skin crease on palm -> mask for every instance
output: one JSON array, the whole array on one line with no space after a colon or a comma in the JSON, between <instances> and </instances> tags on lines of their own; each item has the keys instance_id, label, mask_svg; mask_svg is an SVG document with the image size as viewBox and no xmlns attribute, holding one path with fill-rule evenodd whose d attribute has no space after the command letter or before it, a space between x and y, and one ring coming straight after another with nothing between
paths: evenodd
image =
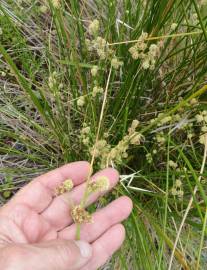
<instances>
[{"instance_id":1,"label":"skin crease on palm","mask_svg":"<svg viewBox=\"0 0 207 270\"><path fill-rule=\"evenodd\" d=\"M96 270L108 260L114 252L118 250L124 241L125 235L124 227L120 223L129 216L132 209L132 201L127 197L121 197L102 209L93 214L93 223L81 225L81 241L75 242L75 237L76 227L71 220L69 207L71 203L78 204L82 198L85 187L85 183L90 167L89 162L81 161L68 164L45 174L35 179L23 188L6 204L0 210L0 260L1 270L73 270L77 269L84 270ZM117 184L119 177L118 172L110 167L97 173L93 177L94 180L101 175L107 176L110 180L110 188L112 188ZM55 188L68 178L72 179L74 184L73 190L57 197L53 196ZM101 194L96 193L89 198L88 204L95 202Z\"/></svg>"}]
</instances>

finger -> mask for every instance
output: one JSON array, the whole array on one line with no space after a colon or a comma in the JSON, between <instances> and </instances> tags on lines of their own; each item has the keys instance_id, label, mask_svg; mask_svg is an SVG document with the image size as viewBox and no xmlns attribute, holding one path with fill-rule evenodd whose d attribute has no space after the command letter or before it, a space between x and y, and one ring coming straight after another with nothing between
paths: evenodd
<instances>
[{"instance_id":1,"label":"finger","mask_svg":"<svg viewBox=\"0 0 207 270\"><path fill-rule=\"evenodd\" d=\"M121 222L128 217L132 209L132 202L128 197L124 196L114 201L104 208L97 212L93 215L93 223L91 224L85 224L81 226L81 239L90 243L95 241L98 238L106 231L111 227L116 224ZM76 229L76 225L74 224L70 226L59 232L58 237L62 239L75 239Z\"/></svg>"},{"instance_id":2,"label":"finger","mask_svg":"<svg viewBox=\"0 0 207 270\"><path fill-rule=\"evenodd\" d=\"M80 241L71 241L57 240L53 240L55 241L46 242L35 246L37 247L36 254L36 259L34 256L34 261L38 262L43 265L41 269L59 270L78 269L87 263L92 256L92 246L86 242ZM42 257L42 262L39 261Z\"/></svg>"},{"instance_id":3,"label":"finger","mask_svg":"<svg viewBox=\"0 0 207 270\"><path fill-rule=\"evenodd\" d=\"M115 252L119 249L123 242L125 237L125 230L123 226L124 225L118 224L111 228L103 235L97 240L92 244L93 251L93 255L91 261L90 259L89 263L84 266L81 270L95 270L105 264L105 263L113 254Z\"/></svg>"},{"instance_id":4,"label":"finger","mask_svg":"<svg viewBox=\"0 0 207 270\"><path fill-rule=\"evenodd\" d=\"M74 162L63 166L38 177L35 179L21 190L11 199L9 203L4 206L4 210L7 211L11 210L15 204L24 204L39 213L43 211L51 202L53 198L54 190L60 184L65 180L70 178L76 186L81 183L87 178L89 171L90 166L88 162L82 161Z\"/></svg>"},{"instance_id":5,"label":"finger","mask_svg":"<svg viewBox=\"0 0 207 270\"><path fill-rule=\"evenodd\" d=\"M59 196L53 200L51 204L42 214L47 221L57 230L60 230L71 224L72 220L70 215L69 212L69 208L72 202L75 204L79 204L83 196L85 189L86 186L85 183L80 185L75 188L70 192L66 194ZM107 176L110 182L110 188L112 188L117 184L119 177L119 175L117 171L111 168L107 168L97 173L92 177L94 181L100 176ZM88 204L95 202L97 199L101 194L100 192L93 194L88 201Z\"/></svg>"},{"instance_id":6,"label":"finger","mask_svg":"<svg viewBox=\"0 0 207 270\"><path fill-rule=\"evenodd\" d=\"M74 270L79 269L87 263L90 259L92 255L92 247L88 243L81 241L67 241L55 240L39 244L31 245L10 245L6 250L5 259L3 262L3 269L28 269L43 270L47 269L54 270L65 270L72 269ZM10 257L12 253L12 258Z\"/></svg>"}]
</instances>

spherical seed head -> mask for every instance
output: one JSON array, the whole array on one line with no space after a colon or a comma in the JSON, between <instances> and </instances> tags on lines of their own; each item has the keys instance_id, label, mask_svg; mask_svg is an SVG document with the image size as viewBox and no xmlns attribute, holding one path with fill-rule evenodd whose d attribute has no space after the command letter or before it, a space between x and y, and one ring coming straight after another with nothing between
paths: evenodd
<instances>
[{"instance_id":1,"label":"spherical seed head","mask_svg":"<svg viewBox=\"0 0 207 270\"><path fill-rule=\"evenodd\" d=\"M136 119L132 121L131 127L134 129L136 129L138 127L139 123L140 122Z\"/></svg>"},{"instance_id":2,"label":"spherical seed head","mask_svg":"<svg viewBox=\"0 0 207 270\"><path fill-rule=\"evenodd\" d=\"M118 58L114 57L113 59L112 57L111 63L112 67L117 70L119 67L123 65L123 62L119 61Z\"/></svg>"},{"instance_id":3,"label":"spherical seed head","mask_svg":"<svg viewBox=\"0 0 207 270\"><path fill-rule=\"evenodd\" d=\"M74 186L73 181L70 179L68 179L64 181L63 184L64 187L66 191L68 191L72 190L72 189Z\"/></svg>"},{"instance_id":4,"label":"spherical seed head","mask_svg":"<svg viewBox=\"0 0 207 270\"><path fill-rule=\"evenodd\" d=\"M84 98L82 95L77 101L77 105L80 107L84 106L85 102Z\"/></svg>"},{"instance_id":5,"label":"spherical seed head","mask_svg":"<svg viewBox=\"0 0 207 270\"><path fill-rule=\"evenodd\" d=\"M96 181L90 182L88 187L89 193L102 192L107 191L109 189L110 185L109 179L105 176L101 176L97 178Z\"/></svg>"},{"instance_id":6,"label":"spherical seed head","mask_svg":"<svg viewBox=\"0 0 207 270\"><path fill-rule=\"evenodd\" d=\"M172 195L175 196L176 196L178 192L177 192L176 188L172 188L171 191Z\"/></svg>"},{"instance_id":7,"label":"spherical seed head","mask_svg":"<svg viewBox=\"0 0 207 270\"><path fill-rule=\"evenodd\" d=\"M184 194L183 190L179 190L178 192L177 190L177 195L180 197L182 197Z\"/></svg>"},{"instance_id":8,"label":"spherical seed head","mask_svg":"<svg viewBox=\"0 0 207 270\"><path fill-rule=\"evenodd\" d=\"M178 24L176 23L172 23L171 28L172 32L173 31L177 28Z\"/></svg>"},{"instance_id":9,"label":"spherical seed head","mask_svg":"<svg viewBox=\"0 0 207 270\"><path fill-rule=\"evenodd\" d=\"M110 183L108 177L104 176L100 176L96 181L99 187L99 190L102 191L107 191L109 189L110 185Z\"/></svg>"},{"instance_id":10,"label":"spherical seed head","mask_svg":"<svg viewBox=\"0 0 207 270\"><path fill-rule=\"evenodd\" d=\"M207 133L205 134L204 134L199 137L199 141L200 143L205 145L207 142Z\"/></svg>"},{"instance_id":11,"label":"spherical seed head","mask_svg":"<svg viewBox=\"0 0 207 270\"><path fill-rule=\"evenodd\" d=\"M54 7L58 9L59 8L61 7L61 1L59 0L52 0L52 3Z\"/></svg>"},{"instance_id":12,"label":"spherical seed head","mask_svg":"<svg viewBox=\"0 0 207 270\"><path fill-rule=\"evenodd\" d=\"M152 53L156 53L158 50L158 46L155 44L151 44L149 48L149 51Z\"/></svg>"},{"instance_id":13,"label":"spherical seed head","mask_svg":"<svg viewBox=\"0 0 207 270\"><path fill-rule=\"evenodd\" d=\"M202 115L201 114L197 114L195 117L195 118L197 122L197 123L201 123L204 119Z\"/></svg>"},{"instance_id":14,"label":"spherical seed head","mask_svg":"<svg viewBox=\"0 0 207 270\"><path fill-rule=\"evenodd\" d=\"M139 53L137 52L135 52L131 55L134 60L137 60L139 57Z\"/></svg>"},{"instance_id":15,"label":"spherical seed head","mask_svg":"<svg viewBox=\"0 0 207 270\"><path fill-rule=\"evenodd\" d=\"M100 26L99 22L96 18L95 20L93 20L90 24L88 28L89 33L92 35L96 35L98 33Z\"/></svg>"},{"instance_id":16,"label":"spherical seed head","mask_svg":"<svg viewBox=\"0 0 207 270\"><path fill-rule=\"evenodd\" d=\"M142 66L144 70L145 68L145 70L149 68L150 66L149 60L147 58L144 62L143 60Z\"/></svg>"},{"instance_id":17,"label":"spherical seed head","mask_svg":"<svg viewBox=\"0 0 207 270\"><path fill-rule=\"evenodd\" d=\"M75 223L77 224L92 223L92 218L91 214L84 209L81 205L76 205L78 206L73 207L71 211L71 215Z\"/></svg>"},{"instance_id":18,"label":"spherical seed head","mask_svg":"<svg viewBox=\"0 0 207 270\"><path fill-rule=\"evenodd\" d=\"M173 168L177 168L178 167L177 163L173 162L175 161L169 160L169 166Z\"/></svg>"},{"instance_id":19,"label":"spherical seed head","mask_svg":"<svg viewBox=\"0 0 207 270\"><path fill-rule=\"evenodd\" d=\"M81 131L81 133L85 134L89 134L90 130L90 128L91 127L88 126L84 127Z\"/></svg>"},{"instance_id":20,"label":"spherical seed head","mask_svg":"<svg viewBox=\"0 0 207 270\"><path fill-rule=\"evenodd\" d=\"M203 126L201 129L201 131L207 133L207 126Z\"/></svg>"},{"instance_id":21,"label":"spherical seed head","mask_svg":"<svg viewBox=\"0 0 207 270\"><path fill-rule=\"evenodd\" d=\"M91 73L94 78L97 74L98 72L98 66L93 66L91 70Z\"/></svg>"},{"instance_id":22,"label":"spherical seed head","mask_svg":"<svg viewBox=\"0 0 207 270\"><path fill-rule=\"evenodd\" d=\"M175 183L176 187L181 187L182 183L180 179L177 179Z\"/></svg>"},{"instance_id":23,"label":"spherical seed head","mask_svg":"<svg viewBox=\"0 0 207 270\"><path fill-rule=\"evenodd\" d=\"M72 191L73 185L74 187L72 180L70 179L68 179L66 180L57 187L55 188L55 192L54 192L56 196L58 196L70 191L71 189Z\"/></svg>"},{"instance_id":24,"label":"spherical seed head","mask_svg":"<svg viewBox=\"0 0 207 270\"><path fill-rule=\"evenodd\" d=\"M191 106L192 105L194 105L198 104L198 100L196 98L192 98L190 101Z\"/></svg>"}]
</instances>

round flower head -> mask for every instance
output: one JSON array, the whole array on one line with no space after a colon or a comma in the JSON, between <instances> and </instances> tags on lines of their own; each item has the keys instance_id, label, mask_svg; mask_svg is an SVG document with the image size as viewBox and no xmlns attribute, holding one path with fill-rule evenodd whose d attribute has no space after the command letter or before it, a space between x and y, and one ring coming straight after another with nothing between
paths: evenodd
<instances>
[{"instance_id":1,"label":"round flower head","mask_svg":"<svg viewBox=\"0 0 207 270\"><path fill-rule=\"evenodd\" d=\"M151 55L155 57L157 54L159 49L157 45L155 44L151 44L149 48L149 51Z\"/></svg>"},{"instance_id":2,"label":"round flower head","mask_svg":"<svg viewBox=\"0 0 207 270\"><path fill-rule=\"evenodd\" d=\"M61 7L61 0L52 0L52 3L54 7L58 9L59 8Z\"/></svg>"},{"instance_id":3,"label":"round flower head","mask_svg":"<svg viewBox=\"0 0 207 270\"><path fill-rule=\"evenodd\" d=\"M90 24L88 28L89 33L92 35L96 35L98 33L100 26L99 22L96 18L95 20L93 20Z\"/></svg>"},{"instance_id":4,"label":"round flower head","mask_svg":"<svg viewBox=\"0 0 207 270\"><path fill-rule=\"evenodd\" d=\"M96 181L94 181L89 183L89 188L88 186L89 193L99 192L103 192L108 190L110 186L110 184L109 179L105 176L101 176L97 178Z\"/></svg>"},{"instance_id":5,"label":"round flower head","mask_svg":"<svg viewBox=\"0 0 207 270\"><path fill-rule=\"evenodd\" d=\"M70 179L66 179L64 182L57 187L56 187L55 191L55 195L58 196L70 191L71 189L72 191L72 189L74 185L73 186L73 181Z\"/></svg>"},{"instance_id":6,"label":"round flower head","mask_svg":"<svg viewBox=\"0 0 207 270\"><path fill-rule=\"evenodd\" d=\"M138 127L139 123L140 122L136 119L132 121L131 127L134 129L136 129Z\"/></svg>"},{"instance_id":7,"label":"round flower head","mask_svg":"<svg viewBox=\"0 0 207 270\"><path fill-rule=\"evenodd\" d=\"M169 167L176 168L178 167L177 163L172 160L169 160Z\"/></svg>"},{"instance_id":8,"label":"round flower head","mask_svg":"<svg viewBox=\"0 0 207 270\"><path fill-rule=\"evenodd\" d=\"M207 126L203 126L201 129L201 131L207 133Z\"/></svg>"},{"instance_id":9,"label":"round flower head","mask_svg":"<svg viewBox=\"0 0 207 270\"><path fill-rule=\"evenodd\" d=\"M113 59L112 57L111 63L112 67L117 70L119 67L123 65L123 62L118 60L118 58L114 57Z\"/></svg>"},{"instance_id":10,"label":"round flower head","mask_svg":"<svg viewBox=\"0 0 207 270\"><path fill-rule=\"evenodd\" d=\"M201 114L197 114L195 117L195 118L197 122L197 123L201 123L204 119L202 115Z\"/></svg>"},{"instance_id":11,"label":"round flower head","mask_svg":"<svg viewBox=\"0 0 207 270\"><path fill-rule=\"evenodd\" d=\"M173 31L177 28L178 24L176 23L172 23L171 28L172 32Z\"/></svg>"},{"instance_id":12,"label":"round flower head","mask_svg":"<svg viewBox=\"0 0 207 270\"><path fill-rule=\"evenodd\" d=\"M207 142L207 133L205 134L204 134L199 137L199 141L200 143L205 145Z\"/></svg>"},{"instance_id":13,"label":"round flower head","mask_svg":"<svg viewBox=\"0 0 207 270\"><path fill-rule=\"evenodd\" d=\"M97 74L98 72L98 66L93 66L91 70L91 73L94 78Z\"/></svg>"},{"instance_id":14,"label":"round flower head","mask_svg":"<svg viewBox=\"0 0 207 270\"><path fill-rule=\"evenodd\" d=\"M172 188L171 191L172 195L175 196L179 193L177 191L176 188Z\"/></svg>"},{"instance_id":15,"label":"round flower head","mask_svg":"<svg viewBox=\"0 0 207 270\"><path fill-rule=\"evenodd\" d=\"M74 207L73 208L71 211L71 215L75 223L77 224L92 223L92 217L89 212L88 212L80 205L78 205Z\"/></svg>"},{"instance_id":16,"label":"round flower head","mask_svg":"<svg viewBox=\"0 0 207 270\"><path fill-rule=\"evenodd\" d=\"M182 183L180 179L177 179L175 183L176 187L179 187L177 188L181 187Z\"/></svg>"},{"instance_id":17,"label":"round flower head","mask_svg":"<svg viewBox=\"0 0 207 270\"><path fill-rule=\"evenodd\" d=\"M150 66L149 60L147 58L142 64L143 69L145 69L145 70L149 68Z\"/></svg>"},{"instance_id":18,"label":"round flower head","mask_svg":"<svg viewBox=\"0 0 207 270\"><path fill-rule=\"evenodd\" d=\"M77 105L80 107L84 106L85 102L84 96L83 96L79 97L79 99L77 101Z\"/></svg>"},{"instance_id":19,"label":"round flower head","mask_svg":"<svg viewBox=\"0 0 207 270\"><path fill-rule=\"evenodd\" d=\"M74 185L73 186L73 181L70 179L68 179L64 181L63 184L66 190L68 191L72 190L72 189Z\"/></svg>"}]
</instances>

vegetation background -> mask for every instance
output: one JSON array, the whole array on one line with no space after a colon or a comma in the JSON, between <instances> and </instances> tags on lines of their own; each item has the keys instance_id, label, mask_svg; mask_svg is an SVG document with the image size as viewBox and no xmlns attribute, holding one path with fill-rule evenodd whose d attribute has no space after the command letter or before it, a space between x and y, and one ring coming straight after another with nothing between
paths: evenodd
<instances>
[{"instance_id":1,"label":"vegetation background","mask_svg":"<svg viewBox=\"0 0 207 270\"><path fill-rule=\"evenodd\" d=\"M121 194L126 194L132 198L134 205L133 213L126 223L127 238L123 247L103 269L138 269L142 270L167 269L206 269L207 259L207 199L206 192L207 172L205 167L207 151L207 72L207 1L202 0L46 0L0 0L0 194L0 203L4 203L24 184L36 176L65 163L77 160L90 160L98 126L100 125L99 142L96 153L94 169L98 169L106 163L119 169L121 173L120 185L110 194L98 203L99 208ZM111 56L103 58L87 44L97 39L97 35L103 38L107 43L103 49L112 49ZM143 32L149 34L143 42L146 47L140 57L130 52ZM152 66L146 61L146 55L151 44L158 46ZM94 37L90 30L90 23L97 19L100 27ZM133 125L137 126L132 130L138 140L134 143L127 138ZM94 86L99 86L99 93L94 93ZM101 107L105 110L100 123ZM111 157L106 161L102 156Z\"/></svg>"}]
</instances>

